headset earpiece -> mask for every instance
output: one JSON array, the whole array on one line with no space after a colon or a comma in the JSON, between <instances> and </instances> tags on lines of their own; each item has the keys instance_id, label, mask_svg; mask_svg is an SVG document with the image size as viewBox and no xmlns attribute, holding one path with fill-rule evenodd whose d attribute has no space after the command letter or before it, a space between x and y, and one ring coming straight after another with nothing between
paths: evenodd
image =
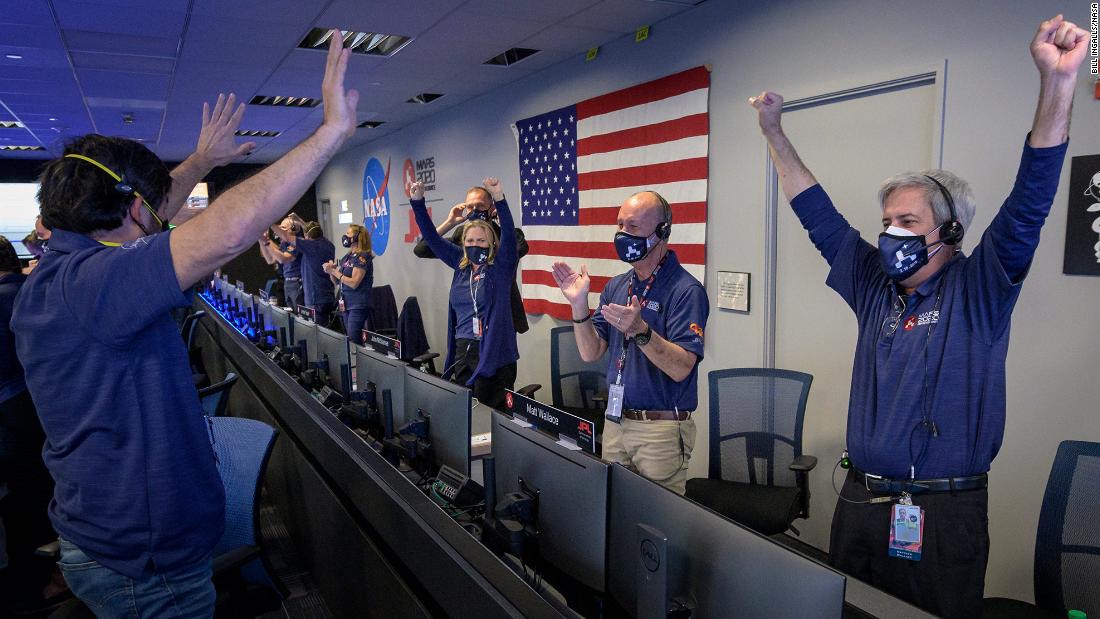
<instances>
[{"instance_id":1,"label":"headset earpiece","mask_svg":"<svg viewBox=\"0 0 1100 619\"><path fill-rule=\"evenodd\" d=\"M954 200L952 196L945 186L939 180L929 175L925 176L936 185L940 191L949 209L950 219L946 221L941 225L940 232L940 241L945 245L956 245L961 241L964 235L965 231L962 225L958 220L956 213Z\"/></svg>"},{"instance_id":2,"label":"headset earpiece","mask_svg":"<svg viewBox=\"0 0 1100 619\"><path fill-rule=\"evenodd\" d=\"M662 222L655 228L655 234L660 240L664 241L669 239L671 234L671 224L668 222Z\"/></svg>"}]
</instances>

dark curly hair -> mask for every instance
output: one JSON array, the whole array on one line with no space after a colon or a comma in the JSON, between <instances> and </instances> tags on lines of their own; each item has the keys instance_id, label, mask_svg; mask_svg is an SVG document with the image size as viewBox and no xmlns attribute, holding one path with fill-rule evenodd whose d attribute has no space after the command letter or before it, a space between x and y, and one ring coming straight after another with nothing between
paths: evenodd
<instances>
[{"instance_id":1,"label":"dark curly hair","mask_svg":"<svg viewBox=\"0 0 1100 619\"><path fill-rule=\"evenodd\" d=\"M0 272L11 273L9 272L19 273L22 269L22 265L12 244L6 237L0 235Z\"/></svg>"},{"instance_id":2,"label":"dark curly hair","mask_svg":"<svg viewBox=\"0 0 1100 619\"><path fill-rule=\"evenodd\" d=\"M117 181L95 165L79 159L62 157L51 162L45 167L40 177L40 188L38 194L43 224L50 229L61 229L81 234L112 230L121 226L134 195L116 189ZM171 188L172 179L168 169L158 157L142 144L128 139L90 134L75 139L67 144L64 154L80 154L96 160L119 175L137 192L141 194L153 209L158 209Z\"/></svg>"}]
</instances>

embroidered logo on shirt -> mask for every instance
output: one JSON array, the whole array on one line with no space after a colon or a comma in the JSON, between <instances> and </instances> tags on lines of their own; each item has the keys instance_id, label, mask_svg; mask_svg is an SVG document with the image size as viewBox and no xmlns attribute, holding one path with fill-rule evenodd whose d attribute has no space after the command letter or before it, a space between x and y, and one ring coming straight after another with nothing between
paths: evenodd
<instances>
[{"instance_id":1,"label":"embroidered logo on shirt","mask_svg":"<svg viewBox=\"0 0 1100 619\"><path fill-rule=\"evenodd\" d=\"M655 312L659 312L660 308L660 303L654 300L647 301L645 308Z\"/></svg>"},{"instance_id":2,"label":"embroidered logo on shirt","mask_svg":"<svg viewBox=\"0 0 1100 619\"><path fill-rule=\"evenodd\" d=\"M940 314L939 310L933 310L912 316L905 322L904 328L907 332L917 326L924 326L938 323L939 315Z\"/></svg>"},{"instance_id":3,"label":"embroidered logo on shirt","mask_svg":"<svg viewBox=\"0 0 1100 619\"><path fill-rule=\"evenodd\" d=\"M694 334L700 338L704 337L704 332L703 328L696 323L691 323L689 328Z\"/></svg>"}]
</instances>

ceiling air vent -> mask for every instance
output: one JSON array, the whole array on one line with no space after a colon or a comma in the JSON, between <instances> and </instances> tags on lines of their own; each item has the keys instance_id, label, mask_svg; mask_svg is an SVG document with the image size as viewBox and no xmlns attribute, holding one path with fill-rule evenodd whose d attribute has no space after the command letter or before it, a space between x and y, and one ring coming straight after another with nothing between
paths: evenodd
<instances>
[{"instance_id":1,"label":"ceiling air vent","mask_svg":"<svg viewBox=\"0 0 1100 619\"><path fill-rule=\"evenodd\" d=\"M0 121L0 128L23 128L25 127L23 123L18 121Z\"/></svg>"},{"instance_id":2,"label":"ceiling air vent","mask_svg":"<svg viewBox=\"0 0 1100 619\"><path fill-rule=\"evenodd\" d=\"M307 97L266 96L262 95L256 95L249 102L250 105L280 106L289 107L316 107L321 103L321 99L315 99Z\"/></svg>"},{"instance_id":3,"label":"ceiling air vent","mask_svg":"<svg viewBox=\"0 0 1100 619\"><path fill-rule=\"evenodd\" d=\"M35 151L46 150L41 146L18 145L0 145L0 150L13 151Z\"/></svg>"},{"instance_id":4,"label":"ceiling air vent","mask_svg":"<svg viewBox=\"0 0 1100 619\"><path fill-rule=\"evenodd\" d=\"M252 137L273 138L278 136L282 133L279 131L245 130L239 130L235 132L235 136L248 137Z\"/></svg>"},{"instance_id":5,"label":"ceiling air vent","mask_svg":"<svg viewBox=\"0 0 1100 619\"><path fill-rule=\"evenodd\" d=\"M443 94L435 93L421 93L414 96L407 101L409 103L428 104L444 96Z\"/></svg>"},{"instance_id":6,"label":"ceiling air vent","mask_svg":"<svg viewBox=\"0 0 1100 619\"><path fill-rule=\"evenodd\" d=\"M357 125L358 128L375 128L379 126L386 121L365 121Z\"/></svg>"}]
</instances>

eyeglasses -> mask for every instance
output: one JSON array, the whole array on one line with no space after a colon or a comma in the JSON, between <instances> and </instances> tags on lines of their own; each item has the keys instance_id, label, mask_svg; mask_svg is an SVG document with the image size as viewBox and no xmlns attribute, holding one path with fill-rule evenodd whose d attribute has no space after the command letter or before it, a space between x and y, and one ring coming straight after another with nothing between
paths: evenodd
<instances>
[{"instance_id":1,"label":"eyeglasses","mask_svg":"<svg viewBox=\"0 0 1100 619\"><path fill-rule=\"evenodd\" d=\"M888 337L894 334L900 323L902 317L905 313L907 305L906 301L903 297L895 296L892 309L893 315L884 320L882 326L883 335Z\"/></svg>"}]
</instances>

